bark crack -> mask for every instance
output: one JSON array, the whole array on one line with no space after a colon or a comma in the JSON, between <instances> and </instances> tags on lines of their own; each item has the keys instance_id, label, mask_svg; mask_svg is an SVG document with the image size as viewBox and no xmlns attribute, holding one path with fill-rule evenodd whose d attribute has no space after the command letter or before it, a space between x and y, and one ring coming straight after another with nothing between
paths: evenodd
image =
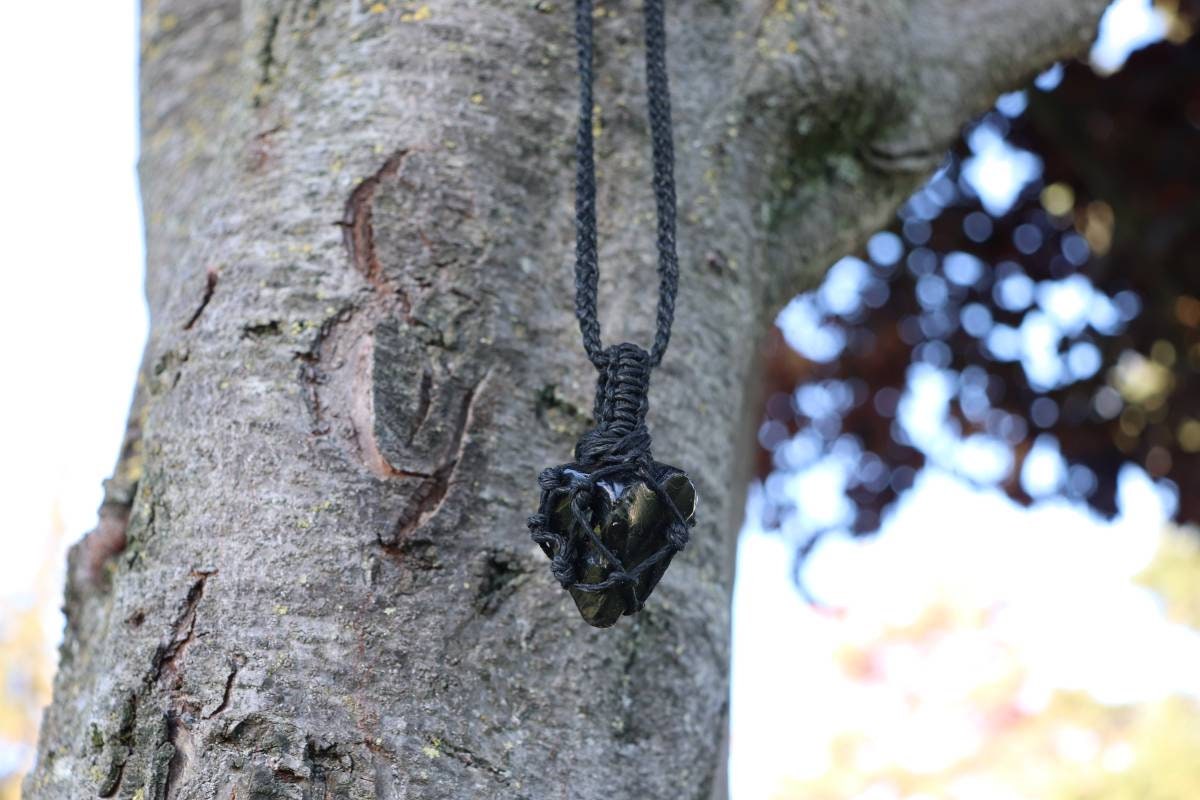
<instances>
[{"instance_id":1,"label":"bark crack","mask_svg":"<svg viewBox=\"0 0 1200 800\"><path fill-rule=\"evenodd\" d=\"M492 775L503 784L508 785L511 781L511 775L508 771L473 752L468 748L448 742L443 739L434 739L434 747L445 753L469 768L480 769Z\"/></svg>"},{"instance_id":2,"label":"bark crack","mask_svg":"<svg viewBox=\"0 0 1200 800\"><path fill-rule=\"evenodd\" d=\"M391 285L386 276L376 251L373 222L373 203L382 180L397 175L409 151L401 148L389 156L377 171L363 180L351 193L347 201L342 219L337 224L342 228L344 241L352 264L379 292L395 291L401 299L406 316L409 310L409 303L406 293Z\"/></svg>"},{"instance_id":3,"label":"bark crack","mask_svg":"<svg viewBox=\"0 0 1200 800\"><path fill-rule=\"evenodd\" d=\"M281 15L277 13L270 16L266 23L263 42L258 54L259 72L258 80L254 88L253 97L253 103L256 108L263 105L266 92L273 82L273 70L277 62L274 51L274 47L278 32L281 19Z\"/></svg>"},{"instance_id":4,"label":"bark crack","mask_svg":"<svg viewBox=\"0 0 1200 800\"><path fill-rule=\"evenodd\" d=\"M180 611L171 627L171 632L167 641L159 646L153 660L153 678L157 680L168 674L178 674L177 659L182 656L195 637L195 627L198 607L203 597L208 578L217 573L215 569L208 571L194 571L192 574L195 579L188 591Z\"/></svg>"},{"instance_id":5,"label":"bark crack","mask_svg":"<svg viewBox=\"0 0 1200 800\"><path fill-rule=\"evenodd\" d=\"M192 749L191 731L184 721L185 714L198 712L195 704L180 697L183 679L180 663L187 649L194 641L199 606L203 598L208 579L218 570L195 570L190 573L193 581L171 626L168 638L156 651L149 683L165 682L163 689L171 706L166 714L167 744L171 748L164 785L164 797L171 798L177 778L182 774Z\"/></svg>"},{"instance_id":6,"label":"bark crack","mask_svg":"<svg viewBox=\"0 0 1200 800\"><path fill-rule=\"evenodd\" d=\"M418 389L418 408L416 416L417 422L411 429L407 438L407 443L411 446L417 434L426 422L431 408L432 376L427 364L422 370L420 383Z\"/></svg>"},{"instance_id":7,"label":"bark crack","mask_svg":"<svg viewBox=\"0 0 1200 800\"><path fill-rule=\"evenodd\" d=\"M202 714L203 719L210 719L220 714L226 710L229 704L233 692L238 672L244 660L239 656L235 656L230 665L230 670L225 681L222 698L217 706L211 711Z\"/></svg>"},{"instance_id":8,"label":"bark crack","mask_svg":"<svg viewBox=\"0 0 1200 800\"><path fill-rule=\"evenodd\" d=\"M462 458L466 442L466 433L470 426L476 400L480 390L491 374L490 370L465 393L454 431L447 450L452 455L428 477L424 479L416 493L415 506L407 511L396 526L390 542L379 541L386 548L396 547L439 513L447 497L454 473Z\"/></svg>"},{"instance_id":9,"label":"bark crack","mask_svg":"<svg viewBox=\"0 0 1200 800\"><path fill-rule=\"evenodd\" d=\"M183 327L184 330L191 330L206 309L214 294L218 281L218 277L219 273L215 267L210 267L206 269L205 278L205 288L200 303Z\"/></svg>"},{"instance_id":10,"label":"bark crack","mask_svg":"<svg viewBox=\"0 0 1200 800\"><path fill-rule=\"evenodd\" d=\"M280 320L270 320L265 322L253 323L242 326L242 339L259 339L281 335L282 330Z\"/></svg>"},{"instance_id":11,"label":"bark crack","mask_svg":"<svg viewBox=\"0 0 1200 800\"><path fill-rule=\"evenodd\" d=\"M329 432L330 426L324 417L324 410L318 388L327 381L327 376L320 368L323 350L332 337L332 333L336 327L350 320L356 310L352 307L348 307L325 320L318 329L310 346L305 351L295 352L295 359L300 362L299 379L305 389L304 401L313 423L311 432L315 436L323 436Z\"/></svg>"},{"instance_id":12,"label":"bark crack","mask_svg":"<svg viewBox=\"0 0 1200 800\"><path fill-rule=\"evenodd\" d=\"M503 604L525 581L529 574L527 566L517 554L495 547L484 553L477 563L478 583L473 603L474 608L481 616L493 616Z\"/></svg>"}]
</instances>

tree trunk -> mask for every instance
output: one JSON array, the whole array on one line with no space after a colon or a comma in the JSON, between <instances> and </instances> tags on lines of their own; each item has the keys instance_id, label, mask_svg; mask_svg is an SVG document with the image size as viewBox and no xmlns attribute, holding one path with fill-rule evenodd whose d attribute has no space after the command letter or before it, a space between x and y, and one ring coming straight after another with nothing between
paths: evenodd
<instances>
[{"instance_id":1,"label":"tree trunk","mask_svg":"<svg viewBox=\"0 0 1200 800\"><path fill-rule=\"evenodd\" d=\"M643 612L606 631L585 626L525 530L542 468L568 460L575 437L587 428L595 374L577 341L571 269L575 79L570 7L554 0L431 2L147 0L143 19L142 175L148 239L147 291L153 322L125 443L95 530L72 551L61 665L27 796L38 798L705 798L722 794L733 538L740 522L756 345L777 304L880 224L930 169L963 120L1042 67L1087 43L1101 0L817 0L743 3L682 1L667 12L680 193L682 283L672 347L651 388L655 456L690 471L700 496L699 526ZM650 341L656 281L639 5L622 0L597 7L602 322L606 341Z\"/></svg>"}]
</instances>

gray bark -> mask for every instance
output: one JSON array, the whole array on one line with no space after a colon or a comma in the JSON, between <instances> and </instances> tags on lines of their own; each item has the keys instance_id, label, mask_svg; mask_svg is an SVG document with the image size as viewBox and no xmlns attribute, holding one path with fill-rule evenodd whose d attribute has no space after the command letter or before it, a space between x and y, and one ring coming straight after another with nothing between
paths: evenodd
<instances>
[{"instance_id":1,"label":"gray bark","mask_svg":"<svg viewBox=\"0 0 1200 800\"><path fill-rule=\"evenodd\" d=\"M525 531L541 468L564 461L587 422L595 373L583 357L572 312L572 142L575 84L570 6L556 0L430 2L147 0L143 23L142 175L148 239L147 291L153 322L126 440L96 528L72 552L61 665L28 798L704 798L721 793L733 538L740 522L756 343L778 304L881 223L931 167L964 120L1053 60L1078 51L1090 39L1102 0L877 0L677 3L668 11L680 192L682 284L673 344L651 390L656 457L689 470L701 495L700 524L643 613L607 631L584 626ZM606 341L650 341L655 279L638 5L623 0L604 4L597 14L602 316Z\"/></svg>"}]
</instances>

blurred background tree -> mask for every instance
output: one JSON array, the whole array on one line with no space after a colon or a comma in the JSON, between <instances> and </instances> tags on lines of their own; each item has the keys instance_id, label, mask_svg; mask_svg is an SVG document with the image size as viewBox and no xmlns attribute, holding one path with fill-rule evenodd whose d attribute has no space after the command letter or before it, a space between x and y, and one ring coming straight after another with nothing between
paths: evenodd
<instances>
[{"instance_id":1,"label":"blurred background tree","mask_svg":"<svg viewBox=\"0 0 1200 800\"><path fill-rule=\"evenodd\" d=\"M757 470L766 483L767 514L800 542L798 565L824 533L845 529L857 535L872 533L926 464L941 467L980 485L996 485L1022 506L1055 496L1081 501L1108 518L1116 514L1117 475L1125 465L1139 465L1172 496L1180 522L1200 523L1200 39L1195 35L1200 9L1197 0L1162 0L1166 39L1139 50L1117 71L1077 62L1051 69L1028 90L1001 97L995 109L968 126L937 175L904 205L892 227L872 238L863 252L837 262L820 288L796 299L783 313L774 338L767 343L766 404ZM815 518L801 510L785 487L794 476L831 463L839 467L846 500L840 518Z\"/></svg>"},{"instance_id":2,"label":"blurred background tree","mask_svg":"<svg viewBox=\"0 0 1200 800\"><path fill-rule=\"evenodd\" d=\"M926 467L983 489L995 488L1019 505L1075 504L1109 520L1118 514L1119 476L1138 468L1152 479L1182 526L1161 536L1156 554L1139 579L1167 619L1179 626L1176 655L1188 659L1200 628L1200 272L1200 1L1155 2L1162 24L1156 40L1122 63L1097 50L1091 60L1055 67L969 125L936 174L861 251L836 263L820 286L791 302L766 346L765 402L757 464L765 526L779 529L795 548L795 576L803 591L808 557L830 535L870 536L886 525ZM831 729L792 747L798 763L772 796L779 800L936 798L1149 799L1200 797L1200 705L1195 694L1164 684L1131 701L1046 683L1044 656L1035 656L1005 594L988 597L901 579L876 592L900 589L899 605L927 595L914 618L899 622L825 595L830 580L824 563L813 564L814 618L829 618L838 678L795 664L795 681L821 681L821 692L836 694L838 712L815 706L808 713ZM1064 562L1044 566L1059 575L1064 600L1089 565ZM810 621L800 658L824 659L831 650ZM922 554L954 572L957 558L912 541ZM1070 643L1093 623L1080 619L1053 634ZM1154 681L1138 655L1123 661L1146 687ZM1009 547L1029 546L1014 534Z\"/></svg>"}]
</instances>

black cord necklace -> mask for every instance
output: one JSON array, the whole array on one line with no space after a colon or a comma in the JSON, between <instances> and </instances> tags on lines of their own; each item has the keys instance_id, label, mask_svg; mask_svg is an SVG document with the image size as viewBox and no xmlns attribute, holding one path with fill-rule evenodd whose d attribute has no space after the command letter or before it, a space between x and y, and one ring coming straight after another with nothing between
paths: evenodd
<instances>
[{"instance_id":1,"label":"black cord necklace","mask_svg":"<svg viewBox=\"0 0 1200 800\"><path fill-rule=\"evenodd\" d=\"M655 339L649 352L629 342L602 348L597 310L598 277L595 168L593 150L593 0L576 0L575 23L580 81L580 105L576 147L576 312L586 353L599 372L594 407L595 426L576 442L573 462L544 470L539 479L541 498L538 513L528 519L532 537L550 558L553 576L572 595L585 621L599 628L613 625L621 615L639 612L675 554L686 545L694 521L695 489L684 471L652 460L651 438L645 423L651 370L661 362L669 342L678 283L678 264L675 245L676 203L663 0L643 0L649 116L654 168L653 184L656 201L659 290Z\"/></svg>"}]
</instances>

